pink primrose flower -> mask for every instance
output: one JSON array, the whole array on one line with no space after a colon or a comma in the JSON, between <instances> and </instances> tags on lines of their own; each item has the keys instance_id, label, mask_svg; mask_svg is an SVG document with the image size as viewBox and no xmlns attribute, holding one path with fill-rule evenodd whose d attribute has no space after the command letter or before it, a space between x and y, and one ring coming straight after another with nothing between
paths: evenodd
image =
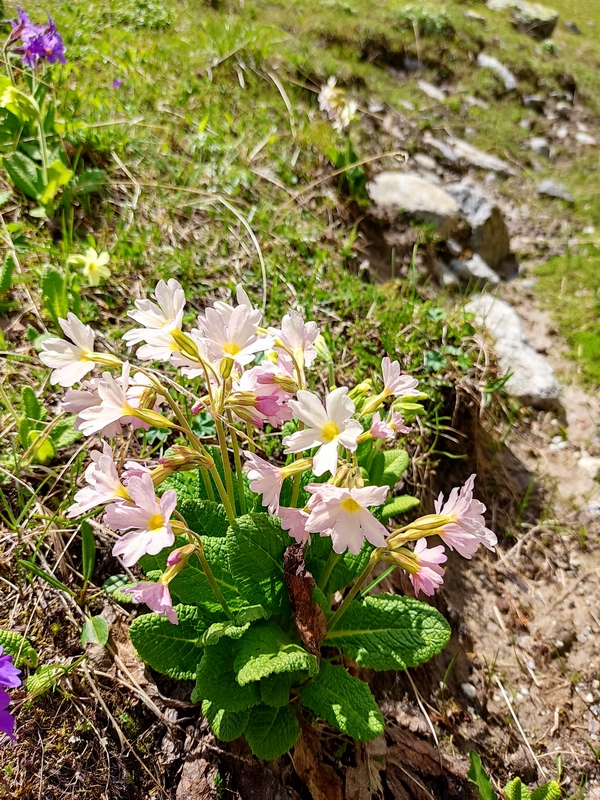
<instances>
[{"instance_id":1,"label":"pink primrose flower","mask_svg":"<svg viewBox=\"0 0 600 800\"><path fill-rule=\"evenodd\" d=\"M368 509L369 506L378 506L385 502L389 488L373 486L358 488L335 487L330 484L309 484L304 488L314 496L309 503L310 514L306 524L306 531L322 533L328 530L332 540L333 549L337 553L342 553L347 549L353 554L357 554L363 545L365 538L376 547L385 547L388 532L384 525L378 521Z\"/></svg>"},{"instance_id":2,"label":"pink primrose flower","mask_svg":"<svg viewBox=\"0 0 600 800\"><path fill-rule=\"evenodd\" d=\"M352 418L355 408L353 401L347 395L348 387L338 387L326 397L325 408L316 394L300 389L297 394L297 400L290 400L289 404L295 417L304 423L307 427L284 438L283 443L286 447L285 454L296 453L318 447L313 463L313 472L317 477L329 471L332 475L336 472L338 461L338 449L340 445L353 452L357 449L357 437L363 432L360 423Z\"/></svg>"},{"instance_id":3,"label":"pink primrose flower","mask_svg":"<svg viewBox=\"0 0 600 800\"><path fill-rule=\"evenodd\" d=\"M144 603L153 611L161 616L165 616L173 625L178 625L178 618L173 606L172 599L168 587L160 582L155 583L149 582L141 582L132 587L125 588L123 592L132 596L132 600L137 603Z\"/></svg>"},{"instance_id":4,"label":"pink primrose flower","mask_svg":"<svg viewBox=\"0 0 600 800\"><path fill-rule=\"evenodd\" d=\"M78 427L87 437L104 429L109 425L116 423L123 423L128 422L134 408L130 399L127 394L129 386L130 363L124 362L122 369L122 374L119 381L115 380L110 373L104 372L97 386L97 392L101 402L82 410L79 415Z\"/></svg>"},{"instance_id":5,"label":"pink primrose flower","mask_svg":"<svg viewBox=\"0 0 600 800\"><path fill-rule=\"evenodd\" d=\"M116 530L129 531L117 541L112 550L113 556L121 556L124 565L128 567L136 563L143 554L156 555L164 548L173 544L174 534L169 521L177 503L177 496L174 490L166 490L159 502L156 496L151 476L146 474L139 477L133 477L128 481L127 490L133 502L113 504L107 508L104 518L105 523Z\"/></svg>"},{"instance_id":6,"label":"pink primrose flower","mask_svg":"<svg viewBox=\"0 0 600 800\"><path fill-rule=\"evenodd\" d=\"M405 425L401 414L392 410L388 420L382 420L379 412L376 412L373 416L370 429L371 435L375 438L394 439L397 433L410 433L410 428Z\"/></svg>"},{"instance_id":7,"label":"pink primrose flower","mask_svg":"<svg viewBox=\"0 0 600 800\"><path fill-rule=\"evenodd\" d=\"M413 550L413 555L416 561L418 571L408 574L413 585L416 595L421 591L428 596L432 596L438 587L442 585L445 571L440 565L448 560L443 547L440 545L432 548L428 548L425 539L418 539Z\"/></svg>"},{"instance_id":8,"label":"pink primrose flower","mask_svg":"<svg viewBox=\"0 0 600 800\"><path fill-rule=\"evenodd\" d=\"M268 328L275 340L274 346L276 350L282 349L286 352L291 353L301 367L311 365L317 356L317 352L314 343L320 333L316 323L312 321L305 323L302 316L297 312L292 310L282 318L281 329Z\"/></svg>"},{"instance_id":9,"label":"pink primrose flower","mask_svg":"<svg viewBox=\"0 0 600 800\"><path fill-rule=\"evenodd\" d=\"M251 310L247 305L239 305L232 311L228 321L218 310L207 308L203 319L198 320L207 347L212 357L216 361L225 358L232 359L238 366L242 367L254 360L257 353L269 349L272 343L272 338L258 335L257 330L260 319L260 311Z\"/></svg>"},{"instance_id":10,"label":"pink primrose flower","mask_svg":"<svg viewBox=\"0 0 600 800\"><path fill-rule=\"evenodd\" d=\"M496 535L485 526L485 520L483 515L486 509L484 504L473 498L473 488L476 475L472 474L462 488L454 488L445 504L442 492L435 502L435 510L438 515L451 517L452 521L443 525L442 529L437 532L447 546L458 551L464 558L471 559L480 544L493 551L497 541Z\"/></svg>"},{"instance_id":11,"label":"pink primrose flower","mask_svg":"<svg viewBox=\"0 0 600 800\"><path fill-rule=\"evenodd\" d=\"M280 495L284 477L282 470L274 466L254 453L247 451L243 451L246 459L243 469L247 474L250 481L250 488L254 493L262 495L263 506L267 506L270 514L276 516L278 512Z\"/></svg>"},{"instance_id":12,"label":"pink primrose flower","mask_svg":"<svg viewBox=\"0 0 600 800\"><path fill-rule=\"evenodd\" d=\"M402 372L398 361L391 362L387 356L382 359L382 370L384 386L384 393L388 396L393 395L397 397L404 396L413 396L419 394L418 387L418 381L406 373Z\"/></svg>"},{"instance_id":13,"label":"pink primrose flower","mask_svg":"<svg viewBox=\"0 0 600 800\"><path fill-rule=\"evenodd\" d=\"M129 497L119 477L110 446L105 441L102 451L96 450L91 452L92 463L86 468L85 479L89 485L77 491L74 498L75 502L70 506L67 512L67 518L75 518L100 505L115 501L127 500Z\"/></svg>"},{"instance_id":14,"label":"pink primrose flower","mask_svg":"<svg viewBox=\"0 0 600 800\"><path fill-rule=\"evenodd\" d=\"M288 531L290 536L300 544L308 542L310 538L310 534L306 529L306 523L309 517L308 513L301 509L284 507L279 507L277 514L280 517L282 529Z\"/></svg>"},{"instance_id":15,"label":"pink primrose flower","mask_svg":"<svg viewBox=\"0 0 600 800\"><path fill-rule=\"evenodd\" d=\"M157 303L147 299L136 300L134 304L136 308L128 312L128 316L144 327L128 331L123 338L130 346L142 342L150 343L158 339L163 345L170 331L177 329L181 329L185 304L185 293L179 282L171 277L166 284L164 280L159 281L156 287L154 295ZM159 357L152 360L164 360Z\"/></svg>"}]
</instances>

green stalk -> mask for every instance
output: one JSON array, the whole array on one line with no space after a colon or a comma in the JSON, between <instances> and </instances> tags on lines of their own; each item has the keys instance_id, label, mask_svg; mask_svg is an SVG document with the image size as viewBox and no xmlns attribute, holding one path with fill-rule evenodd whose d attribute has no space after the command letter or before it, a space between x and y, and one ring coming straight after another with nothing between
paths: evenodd
<instances>
[{"instance_id":1,"label":"green stalk","mask_svg":"<svg viewBox=\"0 0 600 800\"><path fill-rule=\"evenodd\" d=\"M351 590L346 596L328 623L328 633L332 631L347 610L349 606L364 584L369 576L375 564L379 559L377 550L374 550L367 565L355 582Z\"/></svg>"},{"instance_id":2,"label":"green stalk","mask_svg":"<svg viewBox=\"0 0 600 800\"><path fill-rule=\"evenodd\" d=\"M320 589L324 591L328 581L331 575L334 568L340 559L342 554L339 554L334 551L332 551L326 564L323 572L317 584Z\"/></svg>"},{"instance_id":3,"label":"green stalk","mask_svg":"<svg viewBox=\"0 0 600 800\"><path fill-rule=\"evenodd\" d=\"M201 473L208 498L211 502L215 500L214 492L212 484L210 480L210 474L206 467L201 467Z\"/></svg>"},{"instance_id":4,"label":"green stalk","mask_svg":"<svg viewBox=\"0 0 600 800\"><path fill-rule=\"evenodd\" d=\"M366 587L361 593L361 598L365 597L368 593L380 583L387 577L396 569L396 565L392 565Z\"/></svg>"},{"instance_id":5,"label":"green stalk","mask_svg":"<svg viewBox=\"0 0 600 800\"><path fill-rule=\"evenodd\" d=\"M233 500L235 496L234 491L233 478L230 464L226 439L224 429L221 420L215 415L214 419L219 445L221 452L226 486L230 496Z\"/></svg>"},{"instance_id":6,"label":"green stalk","mask_svg":"<svg viewBox=\"0 0 600 800\"><path fill-rule=\"evenodd\" d=\"M230 620L234 619L232 612L231 612L223 595L205 558L202 548L197 548L196 553L197 554L210 585L218 601L222 607L225 613Z\"/></svg>"},{"instance_id":7,"label":"green stalk","mask_svg":"<svg viewBox=\"0 0 600 800\"><path fill-rule=\"evenodd\" d=\"M239 444L237 438L237 431L234 426L231 412L228 412L228 418L232 441L232 445L236 470L240 511L241 515L246 514L246 507L245 490Z\"/></svg>"}]
</instances>

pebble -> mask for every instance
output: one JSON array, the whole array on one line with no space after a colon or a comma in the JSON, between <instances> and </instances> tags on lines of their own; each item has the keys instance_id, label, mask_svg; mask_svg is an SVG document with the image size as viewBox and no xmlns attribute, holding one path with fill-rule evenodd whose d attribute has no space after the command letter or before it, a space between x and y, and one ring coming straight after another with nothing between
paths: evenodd
<instances>
[{"instance_id":1,"label":"pebble","mask_svg":"<svg viewBox=\"0 0 600 800\"><path fill-rule=\"evenodd\" d=\"M595 699L593 694L590 691L585 697L585 702L590 704L594 702Z\"/></svg>"},{"instance_id":2,"label":"pebble","mask_svg":"<svg viewBox=\"0 0 600 800\"><path fill-rule=\"evenodd\" d=\"M600 682L598 679L594 679L591 684L593 689L597 690L600 689Z\"/></svg>"},{"instance_id":3,"label":"pebble","mask_svg":"<svg viewBox=\"0 0 600 800\"><path fill-rule=\"evenodd\" d=\"M600 475L600 457L585 457L578 460L578 464L579 468L583 470L594 480Z\"/></svg>"},{"instance_id":4,"label":"pebble","mask_svg":"<svg viewBox=\"0 0 600 800\"><path fill-rule=\"evenodd\" d=\"M469 683L461 683L461 689L466 698L470 700L475 700L477 696L477 692L476 688L473 684Z\"/></svg>"},{"instance_id":5,"label":"pebble","mask_svg":"<svg viewBox=\"0 0 600 800\"><path fill-rule=\"evenodd\" d=\"M440 102L445 101L446 95L444 91L424 80L419 80L416 85L430 98Z\"/></svg>"},{"instance_id":6,"label":"pebble","mask_svg":"<svg viewBox=\"0 0 600 800\"><path fill-rule=\"evenodd\" d=\"M577 24L571 21L565 21L564 23L564 27L570 32L577 35L581 35L581 31Z\"/></svg>"},{"instance_id":7,"label":"pebble","mask_svg":"<svg viewBox=\"0 0 600 800\"><path fill-rule=\"evenodd\" d=\"M529 146L532 151L539 155L549 158L550 156L550 144L548 140L544 137L534 137L529 140Z\"/></svg>"},{"instance_id":8,"label":"pebble","mask_svg":"<svg viewBox=\"0 0 600 800\"><path fill-rule=\"evenodd\" d=\"M597 143L596 139L592 135L580 131L575 134L575 138L580 144L592 146L596 145Z\"/></svg>"},{"instance_id":9,"label":"pebble","mask_svg":"<svg viewBox=\"0 0 600 800\"><path fill-rule=\"evenodd\" d=\"M518 84L517 80L511 71L497 59L484 53L480 53L477 57L477 64L481 67L489 69L497 74L501 79L504 84L506 91L511 91L516 88Z\"/></svg>"},{"instance_id":10,"label":"pebble","mask_svg":"<svg viewBox=\"0 0 600 800\"><path fill-rule=\"evenodd\" d=\"M572 204L575 202L574 198L563 185L556 182L550 179L542 180L537 187L537 193L542 196L557 198Z\"/></svg>"}]
</instances>

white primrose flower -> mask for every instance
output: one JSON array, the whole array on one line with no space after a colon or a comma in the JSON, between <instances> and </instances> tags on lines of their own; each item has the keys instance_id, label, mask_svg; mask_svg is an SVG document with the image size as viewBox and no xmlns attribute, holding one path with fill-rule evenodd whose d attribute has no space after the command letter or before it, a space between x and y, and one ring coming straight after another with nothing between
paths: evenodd
<instances>
[{"instance_id":1,"label":"white primrose flower","mask_svg":"<svg viewBox=\"0 0 600 800\"><path fill-rule=\"evenodd\" d=\"M119 539L113 548L112 555L121 557L124 565L129 567L136 563L143 554L157 555L163 548L171 546L174 541L174 534L169 521L177 503L176 491L166 490L159 502L156 496L151 476L145 473L139 477L135 476L130 479L127 486L128 493L133 503L114 503L107 508L104 518L105 523L116 530L130 531Z\"/></svg>"},{"instance_id":2,"label":"white primrose flower","mask_svg":"<svg viewBox=\"0 0 600 800\"><path fill-rule=\"evenodd\" d=\"M154 295L156 303L148 299L136 300L134 304L137 309L128 311L128 315L143 327L139 329L133 329L124 334L123 338L130 346L144 341L149 343L159 339L164 346L165 340L171 340L166 334L177 329L181 329L185 304L185 293L179 282L171 277L167 283L161 279L156 286ZM143 358L147 357L138 353L139 357ZM165 360L156 358L153 360Z\"/></svg>"},{"instance_id":3,"label":"white primrose flower","mask_svg":"<svg viewBox=\"0 0 600 800\"><path fill-rule=\"evenodd\" d=\"M94 358L94 347L95 333L91 327L82 323L75 314L69 312L66 319L59 319L59 323L65 335L70 341L58 338L48 338L42 344L42 351L39 356L42 363L53 369L50 379L52 383L68 388L80 381L94 368L96 362Z\"/></svg>"},{"instance_id":4,"label":"white primrose flower","mask_svg":"<svg viewBox=\"0 0 600 800\"><path fill-rule=\"evenodd\" d=\"M231 313L228 318L219 311L211 308L206 309L204 318L199 318L198 323L202 333L204 341L212 357L216 361L226 358L233 360L238 366L242 367L253 361L257 353L269 349L272 344L272 337L258 335L257 331L260 319L260 312L244 304L237 306Z\"/></svg>"},{"instance_id":5,"label":"white primrose flower","mask_svg":"<svg viewBox=\"0 0 600 800\"><path fill-rule=\"evenodd\" d=\"M357 554L363 545L365 537L374 547L385 547L388 532L384 525L376 519L368 509L369 506L378 506L384 503L388 493L388 488L373 486L358 488L337 487L327 483L323 484L309 484L304 488L313 495L308 506L310 514L305 524L305 530L331 536L333 549L337 554L342 553L347 549L353 554Z\"/></svg>"},{"instance_id":6,"label":"white primrose flower","mask_svg":"<svg viewBox=\"0 0 600 800\"><path fill-rule=\"evenodd\" d=\"M114 501L128 500L129 496L119 477L110 446L105 441L102 451L96 450L91 452L92 463L86 468L85 479L89 485L77 491L74 498L75 502L70 506L67 512L67 518L75 518L98 506Z\"/></svg>"},{"instance_id":7,"label":"white primrose flower","mask_svg":"<svg viewBox=\"0 0 600 800\"><path fill-rule=\"evenodd\" d=\"M124 362L122 369L122 375L118 383L109 372L104 372L97 386L97 392L100 399L100 404L93 405L82 410L79 415L78 422L79 428L87 437L102 430L107 426L119 422L124 422L127 417L135 416L135 408L128 396L130 366L129 362Z\"/></svg>"},{"instance_id":8,"label":"white primrose flower","mask_svg":"<svg viewBox=\"0 0 600 800\"><path fill-rule=\"evenodd\" d=\"M286 447L285 454L296 453L319 447L313 461L313 472L317 477L328 471L332 474L336 473L338 462L338 450L341 445L351 452L356 450L358 445L357 440L363 431L361 423L351 418L355 411L354 403L347 395L348 387L339 387L326 396L325 407L317 396L309 391L299 390L297 394L297 400L290 400L289 404L295 417L306 425L306 429L298 431L284 438L283 443Z\"/></svg>"},{"instance_id":9,"label":"white primrose flower","mask_svg":"<svg viewBox=\"0 0 600 800\"><path fill-rule=\"evenodd\" d=\"M305 365L309 367L318 355L314 344L319 334L319 329L314 321L305 322L299 313L292 310L282 318L281 329L269 328L269 333L274 336L274 348L278 350L282 349L292 354L301 367Z\"/></svg>"}]
</instances>

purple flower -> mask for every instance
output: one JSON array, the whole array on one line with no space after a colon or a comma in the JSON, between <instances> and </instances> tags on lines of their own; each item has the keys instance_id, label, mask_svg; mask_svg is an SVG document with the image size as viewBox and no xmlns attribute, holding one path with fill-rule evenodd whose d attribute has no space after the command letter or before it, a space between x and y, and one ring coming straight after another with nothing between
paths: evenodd
<instances>
[{"instance_id":1,"label":"purple flower","mask_svg":"<svg viewBox=\"0 0 600 800\"><path fill-rule=\"evenodd\" d=\"M119 87L123 85L123 81L119 79L117 79L113 81L112 86L114 89L118 89Z\"/></svg>"},{"instance_id":2,"label":"purple flower","mask_svg":"<svg viewBox=\"0 0 600 800\"><path fill-rule=\"evenodd\" d=\"M0 646L0 687L5 688L15 688L21 685L21 679L18 677L21 671L15 668L12 662L13 658L12 654L8 654L4 655L4 650L2 646Z\"/></svg>"},{"instance_id":3,"label":"purple flower","mask_svg":"<svg viewBox=\"0 0 600 800\"><path fill-rule=\"evenodd\" d=\"M54 20L48 15L48 22L43 25L34 25L26 13L18 7L18 21L11 21L12 29L9 44L15 42L20 39L22 46L16 50L21 54L24 64L33 69L42 58L52 64L56 62L66 63L64 43L56 28Z\"/></svg>"},{"instance_id":4,"label":"purple flower","mask_svg":"<svg viewBox=\"0 0 600 800\"><path fill-rule=\"evenodd\" d=\"M4 649L0 645L0 733L4 733L13 740L15 739L13 732L14 731L15 721L11 714L6 710L10 702L10 698L4 688L15 688L21 685L21 681L19 677L20 671L14 667L12 662L13 656L9 654L4 655Z\"/></svg>"}]
</instances>

